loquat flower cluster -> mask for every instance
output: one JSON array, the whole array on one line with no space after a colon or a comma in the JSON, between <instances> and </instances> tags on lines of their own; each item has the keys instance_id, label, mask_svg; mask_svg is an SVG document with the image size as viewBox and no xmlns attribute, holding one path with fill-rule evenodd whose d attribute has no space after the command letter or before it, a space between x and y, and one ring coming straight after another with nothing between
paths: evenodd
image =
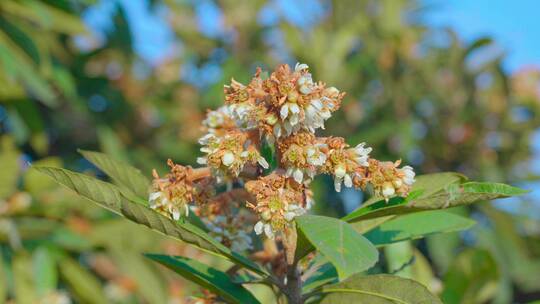
<instances>
[{"instance_id":1,"label":"loquat flower cluster","mask_svg":"<svg viewBox=\"0 0 540 304\"><path fill-rule=\"evenodd\" d=\"M335 190L339 192L343 186L365 190L369 187L375 194L387 200L395 195L406 196L414 182L415 173L410 166L399 167L401 162L382 162L370 157L372 149L363 142L351 147L342 137L318 137L316 133L340 106L345 94L334 87L328 87L322 82L314 82L306 64L297 64L293 69L285 64L280 66L265 79L260 67L250 82L245 85L233 79L230 84L224 87L225 105L214 111L209 111L202 125L206 133L199 141L203 155L197 161L202 167L196 169L175 164L169 161L171 171L162 179L154 170L154 183L149 197L150 207L176 220L193 210L203 221L216 239L236 250L242 251L252 248L251 228L257 235L262 234L271 239L293 227L294 218L307 212L314 203L309 184L319 173L333 176ZM263 147L271 147L272 155L262 154ZM270 168L270 163L276 163L275 168Z\"/></svg>"}]
</instances>

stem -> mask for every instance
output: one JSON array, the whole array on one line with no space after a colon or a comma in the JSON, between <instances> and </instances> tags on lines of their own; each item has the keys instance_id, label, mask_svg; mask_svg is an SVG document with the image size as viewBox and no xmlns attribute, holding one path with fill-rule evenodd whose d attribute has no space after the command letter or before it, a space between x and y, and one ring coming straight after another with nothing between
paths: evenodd
<instances>
[{"instance_id":1,"label":"stem","mask_svg":"<svg viewBox=\"0 0 540 304\"><path fill-rule=\"evenodd\" d=\"M282 242L284 246L286 257L287 265L292 265L295 261L295 255L297 243L297 236L296 227L294 226L290 228L286 228L284 231Z\"/></svg>"},{"instance_id":2,"label":"stem","mask_svg":"<svg viewBox=\"0 0 540 304\"><path fill-rule=\"evenodd\" d=\"M189 177L189 178L191 181L195 181L203 178L211 176L211 171L209 167L202 167L198 168L192 169L191 174Z\"/></svg>"},{"instance_id":3,"label":"stem","mask_svg":"<svg viewBox=\"0 0 540 304\"><path fill-rule=\"evenodd\" d=\"M287 282L286 287L284 291L290 304L303 304L304 300L302 296L302 282L299 269L298 268L298 260L295 260L293 264L288 267L287 276Z\"/></svg>"}]
</instances>

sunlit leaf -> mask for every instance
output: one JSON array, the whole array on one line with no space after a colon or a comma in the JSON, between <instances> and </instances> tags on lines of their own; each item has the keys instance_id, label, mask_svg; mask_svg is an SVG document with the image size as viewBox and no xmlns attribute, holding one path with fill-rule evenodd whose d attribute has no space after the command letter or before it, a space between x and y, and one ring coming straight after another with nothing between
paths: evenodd
<instances>
[{"instance_id":1,"label":"sunlit leaf","mask_svg":"<svg viewBox=\"0 0 540 304\"><path fill-rule=\"evenodd\" d=\"M372 244L365 238L354 230L351 225L338 219L323 216L305 215L296 218L297 226L314 247L336 267L340 279L346 278L356 273L364 271L372 267L378 261L378 252Z\"/></svg>"},{"instance_id":2,"label":"sunlit leaf","mask_svg":"<svg viewBox=\"0 0 540 304\"><path fill-rule=\"evenodd\" d=\"M66 169L47 167L35 167L36 170L48 175L61 184L73 190L82 196L115 213L123 216L135 222L146 226L173 238L178 239L191 244L205 251L225 257L245 267L261 274L267 273L257 265L241 255L232 251L228 248L215 240L202 230L192 224L183 220L177 221L167 218L143 205L131 202L121 194L120 190L114 185L104 182L83 174L72 172Z\"/></svg>"},{"instance_id":3,"label":"sunlit leaf","mask_svg":"<svg viewBox=\"0 0 540 304\"><path fill-rule=\"evenodd\" d=\"M468 229L474 225L474 221L453 213L441 211L427 211L399 216L382 224L374 229L364 234L365 237L376 246L383 246L387 244L398 242L405 240L421 238L431 234L453 232Z\"/></svg>"},{"instance_id":4,"label":"sunlit leaf","mask_svg":"<svg viewBox=\"0 0 540 304\"><path fill-rule=\"evenodd\" d=\"M33 257L33 264L34 276L36 284L36 291L38 296L43 296L52 291L56 289L57 284L58 280L58 275L56 266L56 262L53 256L50 251L47 247L40 247L34 252Z\"/></svg>"},{"instance_id":5,"label":"sunlit leaf","mask_svg":"<svg viewBox=\"0 0 540 304\"><path fill-rule=\"evenodd\" d=\"M145 199L147 198L150 184L149 180L137 169L127 164L125 164L110 157L105 154L97 152L80 150L79 152L88 160L91 162L113 179L117 184L131 191L139 197Z\"/></svg>"},{"instance_id":6,"label":"sunlit leaf","mask_svg":"<svg viewBox=\"0 0 540 304\"><path fill-rule=\"evenodd\" d=\"M431 304L442 303L437 297L429 292L426 287L415 281L396 276L380 274L382 275L376 275L366 276L356 275L342 282L322 288L324 293L329 293L322 301L323 304L342 304L359 303L382 304Z\"/></svg>"},{"instance_id":7,"label":"sunlit leaf","mask_svg":"<svg viewBox=\"0 0 540 304\"><path fill-rule=\"evenodd\" d=\"M351 222L384 216L411 213L421 211L442 209L471 204L471 203L508 197L525 194L528 191L522 189L503 184L497 183L469 182L462 184L452 184L444 189L428 196L423 196L421 192L411 192L408 198L394 197L388 201L382 200L367 206L360 207L342 219Z\"/></svg>"}]
</instances>

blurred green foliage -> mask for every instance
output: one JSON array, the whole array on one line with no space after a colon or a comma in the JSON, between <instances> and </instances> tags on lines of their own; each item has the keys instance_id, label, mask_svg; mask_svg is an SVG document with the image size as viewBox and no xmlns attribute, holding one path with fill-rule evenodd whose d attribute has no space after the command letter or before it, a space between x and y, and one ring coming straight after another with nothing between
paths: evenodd
<instances>
[{"instance_id":1,"label":"blurred green foliage","mask_svg":"<svg viewBox=\"0 0 540 304\"><path fill-rule=\"evenodd\" d=\"M540 97L538 93L540 70L529 69L510 74L501 67L505 55L492 52L493 41L488 37L465 43L450 29L433 28L421 22L429 10L412 0L358 1L324 1L327 12L309 28L281 19L269 25L259 22L261 8L277 9L269 1L217 1L222 14L222 34L206 35L198 26L196 2L157 0L149 2L147 10L167 7L167 21L182 49L151 66L134 51L134 34L122 5L116 5L112 28L99 42L80 18L95 1L0 0L0 113L2 137L0 159L0 245L1 251L0 300L13 298L16 303L33 303L34 299L66 295L78 301L102 303L106 301L164 303L168 298L189 294L190 287L146 261L137 253L168 249L171 254L185 248L168 248L165 239L84 204L77 204L77 197L28 171L26 161L102 173L80 158L75 149L101 150L118 159L131 162L148 176L152 168L162 169L169 157L180 163L193 164L197 150L198 125L206 110L222 104L222 85L235 75L245 82L259 65L268 69L282 62L307 62L316 78L323 78L348 94L342 110L328 124L327 133L348 137L354 143L365 141L375 148L377 158L392 160L402 157L420 172L459 171L475 179L513 183L538 182L538 174L530 170L534 133L540 125ZM386 265L379 265L404 276L415 278L442 296L446 303L525 302L540 298L540 229L538 205L528 204L525 214L518 212L518 202L505 202L516 206L512 212L503 211L488 203L455 211L472 215L480 222L468 235L448 234L410 243L398 243L385 250ZM343 215L348 209L343 196L328 192L331 180L315 180L317 213ZM218 65L221 72L217 79L206 79L203 67ZM189 81L180 71L189 66L195 71ZM83 50L76 42L82 39L92 47Z\"/></svg>"}]
</instances>

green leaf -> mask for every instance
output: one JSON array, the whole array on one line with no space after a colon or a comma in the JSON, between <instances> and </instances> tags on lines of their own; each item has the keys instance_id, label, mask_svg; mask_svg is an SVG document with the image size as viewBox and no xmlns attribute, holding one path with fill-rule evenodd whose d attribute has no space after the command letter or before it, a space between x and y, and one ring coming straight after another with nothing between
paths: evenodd
<instances>
[{"instance_id":1,"label":"green leaf","mask_svg":"<svg viewBox=\"0 0 540 304\"><path fill-rule=\"evenodd\" d=\"M25 19L49 30L67 34L84 34L86 31L84 24L81 19L74 15L50 5L36 1L28 1L20 3L16 1L2 1L0 7L10 15L12 15L18 18Z\"/></svg>"},{"instance_id":2,"label":"green leaf","mask_svg":"<svg viewBox=\"0 0 540 304\"><path fill-rule=\"evenodd\" d=\"M443 172L441 173L436 173L417 176L416 180L411 189L411 194L415 193L420 197L426 197L438 192L444 189L453 184L458 184L467 181L467 177L461 174L453 172ZM384 198L375 196L370 198L370 199L363 203L363 207L380 201Z\"/></svg>"},{"instance_id":3,"label":"green leaf","mask_svg":"<svg viewBox=\"0 0 540 304\"><path fill-rule=\"evenodd\" d=\"M382 224L395 218L397 216L393 215L388 216L376 218L359 221L352 223L351 223L357 232L363 234L369 231L374 229Z\"/></svg>"},{"instance_id":4,"label":"green leaf","mask_svg":"<svg viewBox=\"0 0 540 304\"><path fill-rule=\"evenodd\" d=\"M427 235L439 233L453 232L468 229L476 223L474 221L456 214L438 210L436 211L431 211L415 213L397 217L384 223L363 235L376 246L381 246L405 240L422 238Z\"/></svg>"},{"instance_id":5,"label":"green leaf","mask_svg":"<svg viewBox=\"0 0 540 304\"><path fill-rule=\"evenodd\" d=\"M450 304L457 303L483 303L488 302L495 293L497 289L499 277L499 272L497 264L489 252L485 250L473 249L467 249L457 256L444 278L444 284L445 288L441 296L442 300L446 303Z\"/></svg>"},{"instance_id":6,"label":"green leaf","mask_svg":"<svg viewBox=\"0 0 540 304\"><path fill-rule=\"evenodd\" d=\"M65 257L60 262L59 269L64 282L69 286L71 293L75 295L80 303L106 303L108 302L103 292L103 290L97 277L96 277L77 262L70 258Z\"/></svg>"},{"instance_id":7,"label":"green leaf","mask_svg":"<svg viewBox=\"0 0 540 304\"><path fill-rule=\"evenodd\" d=\"M38 196L43 194L48 191L50 191L57 186L56 182L50 179L44 179L42 174L34 170L29 170L24 173L23 180L24 190L29 192L32 196ZM62 167L62 160L57 157L46 157L32 163L33 166Z\"/></svg>"},{"instance_id":8,"label":"green leaf","mask_svg":"<svg viewBox=\"0 0 540 304\"><path fill-rule=\"evenodd\" d=\"M364 271L372 267L378 261L378 252L374 246L364 237L355 231L351 225L338 219L323 216L306 215L295 218L298 227L310 243L336 267L340 279L344 279L356 273Z\"/></svg>"},{"instance_id":9,"label":"green leaf","mask_svg":"<svg viewBox=\"0 0 540 304\"><path fill-rule=\"evenodd\" d=\"M35 303L36 299L35 288L34 289L35 283L33 276L32 265L31 260L25 252L21 252L13 258L13 269L14 291L15 295L16 303L24 304L29 303Z\"/></svg>"},{"instance_id":10,"label":"green leaf","mask_svg":"<svg viewBox=\"0 0 540 304\"><path fill-rule=\"evenodd\" d=\"M5 303L7 297L8 289L8 278L6 268L3 258L0 258L0 303Z\"/></svg>"},{"instance_id":11,"label":"green leaf","mask_svg":"<svg viewBox=\"0 0 540 304\"><path fill-rule=\"evenodd\" d=\"M95 165L109 176L119 185L131 191L139 197L145 199L147 198L150 184L149 180L137 169L129 165L113 159L105 154L103 153L80 150L78 151L89 161Z\"/></svg>"},{"instance_id":12,"label":"green leaf","mask_svg":"<svg viewBox=\"0 0 540 304\"><path fill-rule=\"evenodd\" d=\"M181 275L183 277L213 292L222 297L229 302L234 303L260 303L250 292L241 285L233 283L230 277L225 273L195 260L183 257L176 257L164 255L150 254L146 254L147 257L159 263Z\"/></svg>"},{"instance_id":13,"label":"green leaf","mask_svg":"<svg viewBox=\"0 0 540 304\"><path fill-rule=\"evenodd\" d=\"M411 213L421 211L442 209L470 204L479 201L483 201L519 195L527 193L527 191L522 189L507 185L498 183L474 182L468 182L463 184L452 184L437 192L428 196L423 195L421 191L413 192L406 198L398 197L394 197L387 202L382 200L367 206L362 206L342 219L351 222L391 215Z\"/></svg>"},{"instance_id":14,"label":"green leaf","mask_svg":"<svg viewBox=\"0 0 540 304\"><path fill-rule=\"evenodd\" d=\"M321 303L332 304L368 303L373 304L425 304L442 303L437 297L429 292L426 287L416 281L395 276L383 274L367 276L356 275L343 282L328 286L323 288L323 293L331 293L323 299Z\"/></svg>"},{"instance_id":15,"label":"green leaf","mask_svg":"<svg viewBox=\"0 0 540 304\"><path fill-rule=\"evenodd\" d=\"M459 184L463 183L467 181L467 177L459 173L453 172L440 172L442 173L437 173L421 175L416 177L415 182L412 187L412 191L422 191L421 197L427 197L440 191L445 189L450 186L455 184Z\"/></svg>"},{"instance_id":16,"label":"green leaf","mask_svg":"<svg viewBox=\"0 0 540 304\"><path fill-rule=\"evenodd\" d=\"M338 275L335 267L330 263L326 263L317 268L317 269L312 275L307 278L302 287L303 289L303 293L317 288L324 285L332 283L336 283L338 280Z\"/></svg>"},{"instance_id":17,"label":"green leaf","mask_svg":"<svg viewBox=\"0 0 540 304\"><path fill-rule=\"evenodd\" d=\"M82 174L73 172L62 168L50 167L41 167L33 166L34 169L51 177L57 182L76 192L78 194L90 200L111 211L121 215L122 205L126 200L122 195L118 187L112 184L104 182L92 177Z\"/></svg>"},{"instance_id":18,"label":"green leaf","mask_svg":"<svg viewBox=\"0 0 540 304\"><path fill-rule=\"evenodd\" d=\"M167 303L168 293L167 286L161 275L158 273L153 264L142 256L136 251L131 250L131 248L125 248L125 250L116 250L109 253L114 259L115 264L121 269L122 273L131 278L137 284L137 293L144 297L147 303Z\"/></svg>"},{"instance_id":19,"label":"green leaf","mask_svg":"<svg viewBox=\"0 0 540 304\"><path fill-rule=\"evenodd\" d=\"M0 63L2 63L5 70L16 79L24 84L26 88L40 100L44 104L50 107L55 107L58 103L55 92L45 79L40 76L40 74L34 66L32 60L17 44L13 42L7 34L0 30Z\"/></svg>"},{"instance_id":20,"label":"green leaf","mask_svg":"<svg viewBox=\"0 0 540 304\"><path fill-rule=\"evenodd\" d=\"M33 261L34 277L36 281L36 291L38 296L43 296L50 292L55 290L57 285L58 279L58 275L56 265L56 261L47 247L40 247L33 253Z\"/></svg>"},{"instance_id":21,"label":"green leaf","mask_svg":"<svg viewBox=\"0 0 540 304\"><path fill-rule=\"evenodd\" d=\"M73 190L82 196L113 212L166 235L193 245L204 251L226 258L251 270L260 274L266 274L266 271L256 264L245 257L231 250L211 237L201 229L183 219L179 221L175 221L162 215L147 207L130 201L122 195L119 189L114 185L96 179L86 175L60 168L46 167L33 167L37 170L51 177L61 184Z\"/></svg>"},{"instance_id":22,"label":"green leaf","mask_svg":"<svg viewBox=\"0 0 540 304\"><path fill-rule=\"evenodd\" d=\"M0 168L2 168L0 172L0 200L8 198L17 188L17 184L19 173L18 153L16 150L15 145L12 139L8 136L4 136L0 138Z\"/></svg>"}]
</instances>

